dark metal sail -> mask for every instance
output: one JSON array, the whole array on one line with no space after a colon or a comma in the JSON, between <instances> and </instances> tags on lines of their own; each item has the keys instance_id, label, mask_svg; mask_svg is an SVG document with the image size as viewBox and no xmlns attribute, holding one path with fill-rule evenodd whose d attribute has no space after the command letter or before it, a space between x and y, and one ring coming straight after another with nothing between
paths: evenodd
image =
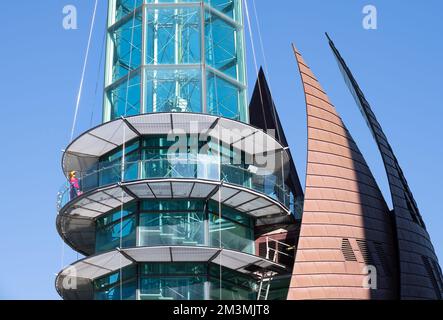
<instances>
[{"instance_id":1,"label":"dark metal sail","mask_svg":"<svg viewBox=\"0 0 443 320\"><path fill-rule=\"evenodd\" d=\"M400 295L402 299L441 299L443 294L443 279L436 255L420 211L397 159L390 144L379 123L371 107L350 70L329 36L326 33L331 48L348 87L363 115L379 148L386 170L392 198L398 244L398 254L400 270L399 278L400 288Z\"/></svg>"}]
</instances>

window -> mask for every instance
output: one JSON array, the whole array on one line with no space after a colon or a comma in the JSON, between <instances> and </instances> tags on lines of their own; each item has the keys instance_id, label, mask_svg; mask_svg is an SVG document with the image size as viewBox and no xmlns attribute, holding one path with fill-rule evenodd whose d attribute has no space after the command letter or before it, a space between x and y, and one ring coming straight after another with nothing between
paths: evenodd
<instances>
[{"instance_id":1,"label":"window","mask_svg":"<svg viewBox=\"0 0 443 320\"><path fill-rule=\"evenodd\" d=\"M158 263L152 263L150 264L143 264L140 269L140 299L145 300L204 300L204 283L207 281L205 264L185 263L164 264Z\"/></svg>"},{"instance_id":2,"label":"window","mask_svg":"<svg viewBox=\"0 0 443 320\"><path fill-rule=\"evenodd\" d=\"M116 5L115 14L116 20L118 20L133 12L134 9L139 6L143 3L143 0L118 0L116 1ZM134 8L134 4L135 2L135 6Z\"/></svg>"},{"instance_id":3,"label":"window","mask_svg":"<svg viewBox=\"0 0 443 320\"><path fill-rule=\"evenodd\" d=\"M244 90L240 88L231 82L211 72L207 72L207 113L214 115L219 115L227 118L244 121L244 112L245 108L244 95Z\"/></svg>"},{"instance_id":4,"label":"window","mask_svg":"<svg viewBox=\"0 0 443 320\"><path fill-rule=\"evenodd\" d=\"M94 296L95 300L136 300L136 295L137 281L136 266L132 266L121 269L121 273L119 269L119 271L95 280L93 284L94 288Z\"/></svg>"},{"instance_id":5,"label":"window","mask_svg":"<svg viewBox=\"0 0 443 320\"><path fill-rule=\"evenodd\" d=\"M99 218L96 222L96 253L111 250L120 247L126 248L136 246L136 217L137 207L136 202L123 206L123 210L119 209L115 210L109 214Z\"/></svg>"},{"instance_id":6,"label":"window","mask_svg":"<svg viewBox=\"0 0 443 320\"><path fill-rule=\"evenodd\" d=\"M205 17L206 61L212 67L224 73L233 79L240 80L238 76L237 65L239 61L239 54L236 50L241 50L241 46L236 45L239 43L241 44L241 39L239 39L236 27L232 25L217 15L206 11Z\"/></svg>"},{"instance_id":7,"label":"window","mask_svg":"<svg viewBox=\"0 0 443 320\"><path fill-rule=\"evenodd\" d=\"M120 79L128 74L128 72L133 71L141 65L141 53L142 31L142 19L140 14L136 14L135 19L132 18L118 27L112 32L111 37L113 44L113 59L112 63L113 67L112 78L113 81ZM128 0L133 2L133 0Z\"/></svg>"},{"instance_id":8,"label":"window","mask_svg":"<svg viewBox=\"0 0 443 320\"><path fill-rule=\"evenodd\" d=\"M201 263L175 263L171 264L161 263L149 263L140 266L140 298L152 300L200 300L209 299L214 300L225 299L232 300L236 299L243 300L247 299L256 300L256 290L257 286L255 280L247 276L214 264L209 265Z\"/></svg>"},{"instance_id":9,"label":"window","mask_svg":"<svg viewBox=\"0 0 443 320\"><path fill-rule=\"evenodd\" d=\"M139 246L145 246L178 245L195 246L204 245L204 215L200 212L165 212L163 213L142 213L140 216L139 239Z\"/></svg>"},{"instance_id":10,"label":"window","mask_svg":"<svg viewBox=\"0 0 443 320\"><path fill-rule=\"evenodd\" d=\"M200 40L201 29L200 14L200 8L178 8L156 9L147 8L147 32L146 63L158 65L165 64L199 64L201 59Z\"/></svg>"},{"instance_id":11,"label":"window","mask_svg":"<svg viewBox=\"0 0 443 320\"><path fill-rule=\"evenodd\" d=\"M193 112L197 113L202 112L201 81L201 71L197 68L153 69L150 68L145 71L146 77L146 86L145 90L146 102L145 113L159 112Z\"/></svg>"},{"instance_id":12,"label":"window","mask_svg":"<svg viewBox=\"0 0 443 320\"><path fill-rule=\"evenodd\" d=\"M210 288L210 300L257 300L257 284L255 280L247 276L225 268L221 268L219 265L211 265L210 270L211 287Z\"/></svg>"},{"instance_id":13,"label":"window","mask_svg":"<svg viewBox=\"0 0 443 320\"><path fill-rule=\"evenodd\" d=\"M209 223L210 245L212 247L219 247L231 249L253 254L255 253L254 232L253 228L254 224L252 218L225 206L222 206L222 216L219 215L219 204L211 201L209 205Z\"/></svg>"},{"instance_id":14,"label":"window","mask_svg":"<svg viewBox=\"0 0 443 320\"><path fill-rule=\"evenodd\" d=\"M103 186L109 184L120 182L122 178L122 169L121 164L123 152L122 148L119 148L101 157L101 161L99 163L99 172L98 179L99 177L98 185ZM140 142L138 139L131 141L125 145L125 170L124 181L135 180L138 178L138 162L140 158Z\"/></svg>"},{"instance_id":15,"label":"window","mask_svg":"<svg viewBox=\"0 0 443 320\"><path fill-rule=\"evenodd\" d=\"M111 120L119 118L122 116L127 116L136 115L140 113L140 99L141 81L140 75L138 72L129 79L123 79L123 81L107 92L107 96L111 107Z\"/></svg>"},{"instance_id":16,"label":"window","mask_svg":"<svg viewBox=\"0 0 443 320\"><path fill-rule=\"evenodd\" d=\"M205 2L213 8L224 14L230 18L238 21L242 19L241 18L239 14L238 0L205 0Z\"/></svg>"}]
</instances>

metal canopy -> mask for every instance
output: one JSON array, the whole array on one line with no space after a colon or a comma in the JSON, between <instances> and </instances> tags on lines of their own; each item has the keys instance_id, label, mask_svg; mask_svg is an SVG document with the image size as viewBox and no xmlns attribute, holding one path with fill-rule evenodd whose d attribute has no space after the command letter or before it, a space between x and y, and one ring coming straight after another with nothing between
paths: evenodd
<instances>
[{"instance_id":1,"label":"metal canopy","mask_svg":"<svg viewBox=\"0 0 443 320\"><path fill-rule=\"evenodd\" d=\"M224 183L204 180L172 179L161 179L159 180L141 180L133 182L115 184L107 187L96 189L73 200L60 210L57 220L57 229L62 238L74 249L86 255L92 254L95 249L95 219L133 200L158 199L211 199L257 219L275 217L285 217L291 214L289 209L279 202L262 193L256 192L250 189Z\"/></svg>"},{"instance_id":2,"label":"metal canopy","mask_svg":"<svg viewBox=\"0 0 443 320\"><path fill-rule=\"evenodd\" d=\"M264 154L283 153L283 164L288 164L289 157L284 147L276 139L259 129L242 122L220 117L205 114L187 113L151 113L119 119L100 125L84 133L70 144L63 154L62 165L64 173L72 171L85 171L98 161L99 157L126 143L137 137L148 135L189 134L202 134L218 140L225 145L229 145L250 155L254 156Z\"/></svg>"},{"instance_id":3,"label":"metal canopy","mask_svg":"<svg viewBox=\"0 0 443 320\"><path fill-rule=\"evenodd\" d=\"M96 279L124 268L133 264L142 263L165 263L180 262L213 263L241 273L251 275L258 271L269 270L279 274L286 273L288 269L284 266L263 258L241 252L225 249L205 247L170 246L163 246L159 247L140 247L124 249L118 249L101 254L89 257L79 261L61 271L56 278L56 288L61 297L65 299L93 299L93 287L92 282ZM71 285L76 282L76 288Z\"/></svg>"}]
</instances>

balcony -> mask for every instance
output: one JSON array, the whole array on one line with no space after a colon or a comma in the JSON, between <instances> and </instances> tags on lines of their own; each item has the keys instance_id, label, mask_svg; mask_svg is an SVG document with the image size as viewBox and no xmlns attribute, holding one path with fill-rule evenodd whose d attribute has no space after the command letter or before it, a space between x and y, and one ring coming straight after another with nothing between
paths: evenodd
<instances>
[{"instance_id":1,"label":"balcony","mask_svg":"<svg viewBox=\"0 0 443 320\"><path fill-rule=\"evenodd\" d=\"M57 208L59 211L68 203L83 194L98 188L107 186L121 182L126 182L147 179L194 179L220 181L250 189L266 195L273 199L278 201L288 208L292 210L294 202L294 197L287 186L278 181L279 177L253 166L226 164L208 157L201 159L179 158L144 160L128 162L123 165L119 163L81 174L77 177L79 181L79 189L75 189L68 183L62 186L57 197Z\"/></svg>"}]
</instances>

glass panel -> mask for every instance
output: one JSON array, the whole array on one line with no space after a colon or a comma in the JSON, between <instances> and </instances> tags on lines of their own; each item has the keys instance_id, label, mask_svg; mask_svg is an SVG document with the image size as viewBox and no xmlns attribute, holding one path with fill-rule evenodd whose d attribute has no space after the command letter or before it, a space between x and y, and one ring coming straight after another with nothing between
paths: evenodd
<instances>
[{"instance_id":1,"label":"glass panel","mask_svg":"<svg viewBox=\"0 0 443 320\"><path fill-rule=\"evenodd\" d=\"M286 300L287 298L291 280L291 276L289 275L290 276L281 277L277 277L273 278L271 282L270 287L268 298L268 300Z\"/></svg>"},{"instance_id":2,"label":"glass panel","mask_svg":"<svg viewBox=\"0 0 443 320\"><path fill-rule=\"evenodd\" d=\"M236 27L228 23L217 15L207 12L205 14L205 36L206 60L208 64L234 79L238 79L237 74L237 32Z\"/></svg>"},{"instance_id":3,"label":"glass panel","mask_svg":"<svg viewBox=\"0 0 443 320\"><path fill-rule=\"evenodd\" d=\"M220 180L220 164L219 158L215 156L205 155L200 155L198 156L197 165L197 178L201 179L212 180Z\"/></svg>"},{"instance_id":4,"label":"glass panel","mask_svg":"<svg viewBox=\"0 0 443 320\"><path fill-rule=\"evenodd\" d=\"M246 169L244 165L240 165L222 164L222 177L224 181L234 184L246 187L251 187L251 179L253 175L251 172Z\"/></svg>"},{"instance_id":5,"label":"glass panel","mask_svg":"<svg viewBox=\"0 0 443 320\"><path fill-rule=\"evenodd\" d=\"M144 264L140 267L140 271L141 275L147 275L151 276L158 275L204 275L207 273L207 269L206 264L200 263L150 263L148 264Z\"/></svg>"},{"instance_id":6,"label":"glass panel","mask_svg":"<svg viewBox=\"0 0 443 320\"><path fill-rule=\"evenodd\" d=\"M222 210L223 216L231 220L250 228L254 228L254 223L253 219L249 217L249 216L234 209L230 207L223 205L222 206ZM211 212L216 215L218 214L219 208L219 203L215 201L211 200L210 202L209 200L209 212Z\"/></svg>"},{"instance_id":7,"label":"glass panel","mask_svg":"<svg viewBox=\"0 0 443 320\"><path fill-rule=\"evenodd\" d=\"M156 70L147 69L146 72L146 112L201 112L201 73L199 69L176 69L172 70L168 69Z\"/></svg>"},{"instance_id":8,"label":"glass panel","mask_svg":"<svg viewBox=\"0 0 443 320\"><path fill-rule=\"evenodd\" d=\"M153 213L145 214L140 214L139 241L139 245L142 246L179 245L194 246L204 245L204 230L205 226L203 213L191 212L185 212L181 213L161 213L157 214Z\"/></svg>"},{"instance_id":9,"label":"glass panel","mask_svg":"<svg viewBox=\"0 0 443 320\"><path fill-rule=\"evenodd\" d=\"M236 0L205 0L205 2L213 8L228 16L229 17L238 21L240 21L240 17L238 13L239 8L238 7L238 1Z\"/></svg>"},{"instance_id":10,"label":"glass panel","mask_svg":"<svg viewBox=\"0 0 443 320\"><path fill-rule=\"evenodd\" d=\"M116 223L108 225L102 228L97 228L96 233L96 252L101 252L117 248L118 247L124 247L122 248L132 247L136 245L136 220L134 216L124 218L122 224L119 221Z\"/></svg>"},{"instance_id":11,"label":"glass panel","mask_svg":"<svg viewBox=\"0 0 443 320\"><path fill-rule=\"evenodd\" d=\"M143 147L146 148L168 148L173 145L176 141L169 140L167 136L148 136L143 138Z\"/></svg>"},{"instance_id":12,"label":"glass panel","mask_svg":"<svg viewBox=\"0 0 443 320\"><path fill-rule=\"evenodd\" d=\"M131 204L126 204L123 206L123 210L119 209L114 211L111 213L101 217L97 219L96 223L98 228L102 228L108 225L120 220L122 217L124 218L137 212L137 204L135 203L129 203Z\"/></svg>"},{"instance_id":13,"label":"glass panel","mask_svg":"<svg viewBox=\"0 0 443 320\"><path fill-rule=\"evenodd\" d=\"M254 239L254 230L222 217L221 219L217 214L211 214L210 217L209 227L210 237L210 247L221 247L241 251L246 253L255 254Z\"/></svg>"},{"instance_id":14,"label":"glass panel","mask_svg":"<svg viewBox=\"0 0 443 320\"><path fill-rule=\"evenodd\" d=\"M119 271L98 279L94 281L93 285L94 287L94 296L95 300L135 300L136 298L137 281L136 272L136 266L131 266L122 269L121 272Z\"/></svg>"},{"instance_id":15,"label":"glass panel","mask_svg":"<svg viewBox=\"0 0 443 320\"><path fill-rule=\"evenodd\" d=\"M257 283L251 278L228 269L215 265L210 265L210 300L257 300ZM222 271L220 276L220 269Z\"/></svg>"},{"instance_id":16,"label":"glass panel","mask_svg":"<svg viewBox=\"0 0 443 320\"><path fill-rule=\"evenodd\" d=\"M150 4L151 3L198 3L202 0L146 0L146 3Z\"/></svg>"},{"instance_id":17,"label":"glass panel","mask_svg":"<svg viewBox=\"0 0 443 320\"><path fill-rule=\"evenodd\" d=\"M98 175L99 177L99 186L103 186L109 184L120 182L121 178L121 159L123 152L121 147L115 150L102 157L99 165L100 170ZM136 180L138 177L138 161L140 158L140 153L139 149L140 145L140 141L138 139L128 143L125 147L125 170L124 181Z\"/></svg>"},{"instance_id":18,"label":"glass panel","mask_svg":"<svg viewBox=\"0 0 443 320\"><path fill-rule=\"evenodd\" d=\"M203 200L191 200L193 201L185 200L176 199L172 200L147 200L142 202L142 211L196 211L200 211L204 210L205 204Z\"/></svg>"},{"instance_id":19,"label":"glass panel","mask_svg":"<svg viewBox=\"0 0 443 320\"><path fill-rule=\"evenodd\" d=\"M131 13L132 11L143 3L143 0L117 0L116 3L116 7L115 14L116 20L118 20L127 15Z\"/></svg>"},{"instance_id":20,"label":"glass panel","mask_svg":"<svg viewBox=\"0 0 443 320\"><path fill-rule=\"evenodd\" d=\"M128 74L128 71L131 71L137 68L141 65L142 21L141 14L135 15L135 20L131 19L120 26L111 34L114 48L113 61L113 81L119 79ZM135 0L128 0L133 1Z\"/></svg>"},{"instance_id":21,"label":"glass panel","mask_svg":"<svg viewBox=\"0 0 443 320\"><path fill-rule=\"evenodd\" d=\"M245 109L244 101L243 97L244 93L242 89L209 71L207 75L207 112L210 114L224 116L224 117L236 120L243 120L244 116L243 113Z\"/></svg>"},{"instance_id":22,"label":"glass panel","mask_svg":"<svg viewBox=\"0 0 443 320\"><path fill-rule=\"evenodd\" d=\"M202 263L151 263L149 264L144 264L140 266L140 298L143 300L204 300L204 284L207 280L207 265Z\"/></svg>"},{"instance_id":23,"label":"glass panel","mask_svg":"<svg viewBox=\"0 0 443 320\"><path fill-rule=\"evenodd\" d=\"M168 277L166 278L142 278L140 282L140 298L143 300L204 300L204 283L207 279L203 277Z\"/></svg>"},{"instance_id":24,"label":"glass panel","mask_svg":"<svg viewBox=\"0 0 443 320\"><path fill-rule=\"evenodd\" d=\"M99 175L99 186L103 186L116 183L121 181L121 165L120 161L115 161L117 162L109 163L103 163L100 170Z\"/></svg>"},{"instance_id":25,"label":"glass panel","mask_svg":"<svg viewBox=\"0 0 443 320\"><path fill-rule=\"evenodd\" d=\"M136 74L128 81L125 80L116 87L108 91L108 97L111 107L111 120L119 118L122 116L127 116L136 115L140 113L140 101L141 81L140 74Z\"/></svg>"},{"instance_id":26,"label":"glass panel","mask_svg":"<svg viewBox=\"0 0 443 320\"><path fill-rule=\"evenodd\" d=\"M148 27L147 31L146 64L195 64L200 63L201 58L200 41L200 8L168 8L166 9L148 9L147 18L147 23Z\"/></svg>"}]
</instances>

